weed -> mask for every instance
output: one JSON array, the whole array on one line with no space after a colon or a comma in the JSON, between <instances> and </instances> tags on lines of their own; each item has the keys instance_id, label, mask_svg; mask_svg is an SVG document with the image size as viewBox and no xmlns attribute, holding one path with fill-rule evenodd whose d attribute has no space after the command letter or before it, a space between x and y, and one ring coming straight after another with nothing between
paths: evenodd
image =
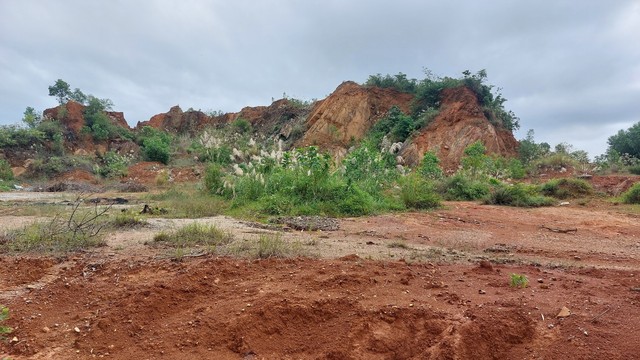
<instances>
[{"instance_id":1,"label":"weed","mask_svg":"<svg viewBox=\"0 0 640 360\"><path fill-rule=\"evenodd\" d=\"M154 242L164 244L176 248L186 248L198 246L203 246L208 250L212 252L218 246L229 244L234 238L231 234L220 229L214 225L208 225L194 222L170 233L162 232L158 234L154 237Z\"/></svg>"},{"instance_id":2,"label":"weed","mask_svg":"<svg viewBox=\"0 0 640 360\"><path fill-rule=\"evenodd\" d=\"M510 285L511 287L520 288L526 288L528 285L528 279L525 275L521 274L516 274L514 273L510 275Z\"/></svg>"},{"instance_id":3,"label":"weed","mask_svg":"<svg viewBox=\"0 0 640 360\"><path fill-rule=\"evenodd\" d=\"M259 238L257 244L256 253L256 257L263 259L274 257L285 257L289 255L293 252L291 246L283 240L281 234L277 234L273 235L269 234L262 234Z\"/></svg>"},{"instance_id":4,"label":"weed","mask_svg":"<svg viewBox=\"0 0 640 360\"><path fill-rule=\"evenodd\" d=\"M111 221L111 225L116 228L126 228L139 226L143 226L148 224L147 220L142 218L139 214L129 211L125 211L116 215Z\"/></svg>"}]
</instances>

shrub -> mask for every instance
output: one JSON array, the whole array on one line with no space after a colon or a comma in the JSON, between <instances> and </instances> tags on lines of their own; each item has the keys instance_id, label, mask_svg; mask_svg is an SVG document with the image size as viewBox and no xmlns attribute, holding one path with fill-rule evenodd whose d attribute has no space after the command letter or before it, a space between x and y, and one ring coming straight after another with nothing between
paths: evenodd
<instances>
[{"instance_id":1,"label":"shrub","mask_svg":"<svg viewBox=\"0 0 640 360\"><path fill-rule=\"evenodd\" d=\"M13 172L9 163L4 159L0 159L0 180L6 181L10 181L13 180L14 176L13 177Z\"/></svg>"},{"instance_id":2,"label":"shrub","mask_svg":"<svg viewBox=\"0 0 640 360\"><path fill-rule=\"evenodd\" d=\"M472 180L460 173L458 173L444 180L439 187L440 189L440 193L444 194L445 199L459 201L469 201L478 200L484 198L489 194L491 189L489 185L483 182L476 180Z\"/></svg>"},{"instance_id":3,"label":"shrub","mask_svg":"<svg viewBox=\"0 0 640 360\"><path fill-rule=\"evenodd\" d=\"M221 194L223 190L224 186L224 175L221 166L217 164L211 164L206 168L205 173L204 181L205 187L211 194Z\"/></svg>"},{"instance_id":4,"label":"shrub","mask_svg":"<svg viewBox=\"0 0 640 360\"><path fill-rule=\"evenodd\" d=\"M640 183L636 183L627 191L622 195L623 202L629 204L640 204Z\"/></svg>"},{"instance_id":5,"label":"shrub","mask_svg":"<svg viewBox=\"0 0 640 360\"><path fill-rule=\"evenodd\" d=\"M109 151L102 156L102 166L96 166L95 171L100 176L107 178L118 177L122 177L127 175L127 168L129 164L129 157L121 155L114 151Z\"/></svg>"},{"instance_id":6,"label":"shrub","mask_svg":"<svg viewBox=\"0 0 640 360\"><path fill-rule=\"evenodd\" d=\"M234 131L240 134L245 134L251 131L251 123L247 120L243 118L238 118L232 123L232 127Z\"/></svg>"},{"instance_id":7,"label":"shrub","mask_svg":"<svg viewBox=\"0 0 640 360\"><path fill-rule=\"evenodd\" d=\"M528 285L528 279L525 275L521 274L515 274L515 273L510 275L510 285L511 287L520 288L526 288Z\"/></svg>"},{"instance_id":8,"label":"shrub","mask_svg":"<svg viewBox=\"0 0 640 360\"><path fill-rule=\"evenodd\" d=\"M403 179L401 185L401 197L403 202L407 208L416 209L431 209L440 206L440 196L435 192L433 184L416 174L411 174Z\"/></svg>"},{"instance_id":9,"label":"shrub","mask_svg":"<svg viewBox=\"0 0 640 360\"><path fill-rule=\"evenodd\" d=\"M593 194L593 189L590 183L580 179L562 178L564 179L557 179L548 181L540 187L540 190L543 195L554 197L560 199L576 198L586 196Z\"/></svg>"},{"instance_id":10,"label":"shrub","mask_svg":"<svg viewBox=\"0 0 640 360\"><path fill-rule=\"evenodd\" d=\"M485 204L500 205L520 207L532 207L549 206L555 202L550 198L538 195L534 187L523 185L525 184L516 184L511 186L498 186L491 192L489 197L485 200Z\"/></svg>"},{"instance_id":11,"label":"shrub","mask_svg":"<svg viewBox=\"0 0 640 360\"><path fill-rule=\"evenodd\" d=\"M631 174L640 175L640 163L639 165L635 165L628 167L628 170Z\"/></svg>"},{"instance_id":12,"label":"shrub","mask_svg":"<svg viewBox=\"0 0 640 360\"><path fill-rule=\"evenodd\" d=\"M143 153L146 160L160 162L164 164L168 164L170 157L170 144L169 142L157 137L153 137L144 140L143 145Z\"/></svg>"},{"instance_id":13,"label":"shrub","mask_svg":"<svg viewBox=\"0 0 640 360\"><path fill-rule=\"evenodd\" d=\"M208 225L194 222L170 233L162 232L154 237L154 242L158 242L172 247L183 248L197 246L203 246L211 248L215 248L217 246L229 244L233 239L233 235L220 229L214 225Z\"/></svg>"},{"instance_id":14,"label":"shrub","mask_svg":"<svg viewBox=\"0 0 640 360\"><path fill-rule=\"evenodd\" d=\"M434 152L428 150L424 155L422 160L418 168L418 172L424 177L430 179L438 179L442 177L443 173L439 165L440 161Z\"/></svg>"},{"instance_id":15,"label":"shrub","mask_svg":"<svg viewBox=\"0 0 640 360\"><path fill-rule=\"evenodd\" d=\"M353 184L349 186L343 187L342 194L339 198L340 200L337 205L338 214L342 215L357 216L370 214L374 206L373 199L369 194L362 190L357 185Z\"/></svg>"}]
</instances>

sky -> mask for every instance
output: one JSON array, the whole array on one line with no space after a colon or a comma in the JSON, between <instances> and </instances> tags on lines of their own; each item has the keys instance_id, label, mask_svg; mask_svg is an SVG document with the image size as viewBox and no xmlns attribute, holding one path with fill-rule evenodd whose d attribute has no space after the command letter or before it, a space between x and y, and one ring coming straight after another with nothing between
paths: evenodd
<instances>
[{"instance_id":1,"label":"sky","mask_svg":"<svg viewBox=\"0 0 640 360\"><path fill-rule=\"evenodd\" d=\"M326 98L342 81L365 82L369 74L406 74L411 78L423 78L425 68L440 76L458 77L465 70L487 70L488 82L499 87L506 100L505 106L520 118L521 129L515 133L517 139L524 138L528 129L534 129L536 141L554 144L565 142L594 156L606 151L608 137L640 121L640 0L545 0L527 1L505 0L386 0L121 0L99 1L75 0L0 0L0 124L18 124L27 105L40 111L57 105L55 98L48 96L48 87L61 79L86 93L113 100L115 111L122 111L131 126L179 104L181 108L235 112L246 106L267 105L285 95L305 100Z\"/></svg>"}]
</instances>

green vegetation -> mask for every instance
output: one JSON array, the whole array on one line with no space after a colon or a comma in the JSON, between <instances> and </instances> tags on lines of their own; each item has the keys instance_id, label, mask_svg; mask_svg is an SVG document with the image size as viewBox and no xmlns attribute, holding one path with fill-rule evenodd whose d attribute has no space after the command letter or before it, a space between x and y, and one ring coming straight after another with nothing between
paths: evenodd
<instances>
[{"instance_id":1,"label":"green vegetation","mask_svg":"<svg viewBox=\"0 0 640 360\"><path fill-rule=\"evenodd\" d=\"M106 178L110 178L123 177L127 175L127 169L132 158L117 153L114 151L109 151L103 155L100 159L101 164L95 165L94 172L99 175Z\"/></svg>"},{"instance_id":2,"label":"green vegetation","mask_svg":"<svg viewBox=\"0 0 640 360\"><path fill-rule=\"evenodd\" d=\"M143 218L140 214L130 211L122 211L113 217L110 223L112 227L119 228L129 228L134 227L143 226L148 224L147 220Z\"/></svg>"},{"instance_id":3,"label":"green vegetation","mask_svg":"<svg viewBox=\"0 0 640 360\"><path fill-rule=\"evenodd\" d=\"M0 340L5 338L4 337L3 335L7 335L12 333L13 331L14 330L10 327L3 324L9 317L9 308L2 305L0 305Z\"/></svg>"},{"instance_id":4,"label":"green vegetation","mask_svg":"<svg viewBox=\"0 0 640 360\"><path fill-rule=\"evenodd\" d=\"M440 197L436 192L433 183L417 174L413 174L403 178L402 183L401 192L401 198L403 202L408 209L430 209L440 207Z\"/></svg>"},{"instance_id":5,"label":"green vegetation","mask_svg":"<svg viewBox=\"0 0 640 360\"><path fill-rule=\"evenodd\" d=\"M233 241L233 236L229 233L225 232L214 225L208 225L196 222L194 222L171 232L161 232L154 237L154 242L175 248L184 249L197 247L207 252L215 252L216 247L226 245Z\"/></svg>"},{"instance_id":6,"label":"green vegetation","mask_svg":"<svg viewBox=\"0 0 640 360\"><path fill-rule=\"evenodd\" d=\"M378 74L369 76L364 85L388 88L393 88L399 91L414 94L415 98L412 107L412 117L417 120L426 112L440 108L440 97L443 90L450 88L465 86L473 91L483 109L485 116L494 124L510 130L517 130L519 126L519 120L512 111L508 111L503 107L506 100L499 91L494 93L494 85L486 85L487 74L485 70L481 70L474 74L467 70L463 72L461 78L441 77L436 76L430 71L425 69L425 78L421 80L409 79L402 72L395 76Z\"/></svg>"},{"instance_id":7,"label":"green vegetation","mask_svg":"<svg viewBox=\"0 0 640 360\"><path fill-rule=\"evenodd\" d=\"M525 275L521 274L516 274L514 273L510 275L510 282L509 282L511 287L520 288L526 288L528 285L528 279Z\"/></svg>"},{"instance_id":8,"label":"green vegetation","mask_svg":"<svg viewBox=\"0 0 640 360\"><path fill-rule=\"evenodd\" d=\"M626 130L621 130L616 134L608 138L609 150L613 150L620 154L626 154L637 159L640 159L640 121L628 129Z\"/></svg>"},{"instance_id":9,"label":"green vegetation","mask_svg":"<svg viewBox=\"0 0 640 360\"><path fill-rule=\"evenodd\" d=\"M518 183L513 185L501 185L494 188L484 202L485 204L513 206L518 207L537 207L553 205L554 200L544 196L539 195L536 187Z\"/></svg>"},{"instance_id":10,"label":"green vegetation","mask_svg":"<svg viewBox=\"0 0 640 360\"><path fill-rule=\"evenodd\" d=\"M10 165L7 160L3 159L0 159L0 181L12 181L13 179L13 173Z\"/></svg>"},{"instance_id":11,"label":"green vegetation","mask_svg":"<svg viewBox=\"0 0 640 360\"><path fill-rule=\"evenodd\" d=\"M298 253L292 247L292 246L283 240L281 234L261 234L257 242L256 253L256 257L262 259L270 258L275 257L286 257Z\"/></svg>"},{"instance_id":12,"label":"green vegetation","mask_svg":"<svg viewBox=\"0 0 640 360\"><path fill-rule=\"evenodd\" d=\"M640 183L636 183L627 191L622 195L623 202L629 204L640 204Z\"/></svg>"},{"instance_id":13,"label":"green vegetation","mask_svg":"<svg viewBox=\"0 0 640 360\"><path fill-rule=\"evenodd\" d=\"M581 179L564 178L560 179L551 180L540 186L540 192L546 196L550 196L559 199L563 199L576 198L588 196L594 193L593 187L587 182Z\"/></svg>"},{"instance_id":14,"label":"green vegetation","mask_svg":"<svg viewBox=\"0 0 640 360\"><path fill-rule=\"evenodd\" d=\"M171 156L171 150L172 136L168 133L148 126L144 126L140 131L137 138L137 142L141 144L142 150L145 160L160 162L164 164L168 164Z\"/></svg>"}]
</instances>

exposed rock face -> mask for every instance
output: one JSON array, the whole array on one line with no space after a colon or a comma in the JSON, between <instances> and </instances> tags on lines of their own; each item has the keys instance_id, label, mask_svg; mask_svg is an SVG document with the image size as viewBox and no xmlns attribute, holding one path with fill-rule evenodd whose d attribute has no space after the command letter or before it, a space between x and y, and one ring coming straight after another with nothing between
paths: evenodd
<instances>
[{"instance_id":1,"label":"exposed rock face","mask_svg":"<svg viewBox=\"0 0 640 360\"><path fill-rule=\"evenodd\" d=\"M362 86L354 82L349 81L343 83L328 97L313 108L307 122L308 130L296 145L301 146L317 145L336 154L349 147L353 141L360 141L376 122L385 115L392 106L396 105L405 112L408 112L413 96L390 89L386 89Z\"/></svg>"},{"instance_id":2,"label":"exposed rock face","mask_svg":"<svg viewBox=\"0 0 640 360\"><path fill-rule=\"evenodd\" d=\"M214 124L215 122L213 117L211 117L200 111L191 111L183 112L181 108L176 105L171 108L168 112L155 115L148 121L138 123L136 128L140 129L145 126L149 126L173 133L193 133L207 125Z\"/></svg>"},{"instance_id":3,"label":"exposed rock face","mask_svg":"<svg viewBox=\"0 0 640 360\"><path fill-rule=\"evenodd\" d=\"M189 133L194 134L208 126L221 126L229 124L239 119L244 119L251 123L253 129L259 133L265 135L274 135L281 134L284 139L288 138L290 133L288 126L293 121L300 118L304 118L308 114L309 110L303 107L297 106L291 101L287 99L281 99L275 101L269 106L244 107L240 112L226 114L218 116L209 116L200 111L191 111L183 112L179 106L172 107L168 112L155 115L148 121L138 123L136 127L138 130L144 126L149 126L174 133Z\"/></svg>"},{"instance_id":4,"label":"exposed rock face","mask_svg":"<svg viewBox=\"0 0 640 360\"><path fill-rule=\"evenodd\" d=\"M69 130L76 135L80 134L81 130L86 125L83 112L84 112L85 106L79 103L72 101L70 101L65 104L54 108L46 109L43 113L45 117L58 120L64 128ZM126 121L122 112L106 112L113 124L129 129L128 123Z\"/></svg>"},{"instance_id":5,"label":"exposed rock face","mask_svg":"<svg viewBox=\"0 0 640 360\"><path fill-rule=\"evenodd\" d=\"M487 153L511 157L517 155L518 143L511 131L492 125L484 114L475 94L469 89L465 87L459 87L442 91L440 112L433 121L419 132L403 150L401 154L408 165L415 165L420 162L425 152L434 151L440 160L442 169L452 171L457 169L466 147L479 140L483 142L487 149Z\"/></svg>"}]
</instances>

